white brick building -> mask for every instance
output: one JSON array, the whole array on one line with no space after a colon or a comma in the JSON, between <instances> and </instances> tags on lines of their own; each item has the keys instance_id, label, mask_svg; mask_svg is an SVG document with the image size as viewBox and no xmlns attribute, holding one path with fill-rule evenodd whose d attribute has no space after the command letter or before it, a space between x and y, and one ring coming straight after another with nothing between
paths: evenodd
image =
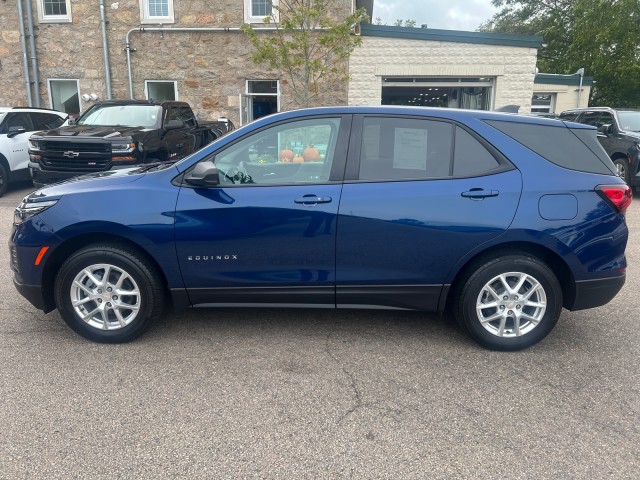
<instances>
[{"instance_id":1,"label":"white brick building","mask_svg":"<svg viewBox=\"0 0 640 480\"><path fill-rule=\"evenodd\" d=\"M363 43L351 56L348 101L349 105L378 105L382 104L421 105L454 108L474 108L490 110L510 105L519 105L521 114L531 111L537 55L537 51L542 45L542 37L396 27L373 25L362 25L361 32Z\"/></svg>"}]
</instances>

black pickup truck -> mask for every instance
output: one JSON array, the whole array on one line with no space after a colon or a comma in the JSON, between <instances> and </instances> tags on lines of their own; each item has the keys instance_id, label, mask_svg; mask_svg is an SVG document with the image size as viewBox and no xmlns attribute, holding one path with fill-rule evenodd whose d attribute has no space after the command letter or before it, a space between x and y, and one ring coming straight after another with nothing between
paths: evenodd
<instances>
[{"instance_id":1,"label":"black pickup truck","mask_svg":"<svg viewBox=\"0 0 640 480\"><path fill-rule=\"evenodd\" d=\"M29 167L34 185L38 187L79 175L142 164L178 160L192 153L233 129L233 124L224 118L216 122L199 123L188 104L184 102L164 101L111 100L96 103L84 113L71 125L33 134L29 140Z\"/></svg>"}]
</instances>

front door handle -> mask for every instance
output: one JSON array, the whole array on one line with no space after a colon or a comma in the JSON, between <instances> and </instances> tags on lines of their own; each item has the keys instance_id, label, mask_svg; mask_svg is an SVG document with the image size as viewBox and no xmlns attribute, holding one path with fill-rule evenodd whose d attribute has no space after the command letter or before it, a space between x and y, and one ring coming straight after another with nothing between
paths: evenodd
<instances>
[{"instance_id":1,"label":"front door handle","mask_svg":"<svg viewBox=\"0 0 640 480\"><path fill-rule=\"evenodd\" d=\"M494 197L499 195L499 191L495 190L485 190L481 188L472 188L471 190L461 193L461 197L469 198L477 200L480 200L487 197Z\"/></svg>"},{"instance_id":2,"label":"front door handle","mask_svg":"<svg viewBox=\"0 0 640 480\"><path fill-rule=\"evenodd\" d=\"M309 194L302 197L295 199L295 203L304 205L309 206L314 206L320 203L330 203L333 199L330 197L320 197L313 194Z\"/></svg>"}]
</instances>

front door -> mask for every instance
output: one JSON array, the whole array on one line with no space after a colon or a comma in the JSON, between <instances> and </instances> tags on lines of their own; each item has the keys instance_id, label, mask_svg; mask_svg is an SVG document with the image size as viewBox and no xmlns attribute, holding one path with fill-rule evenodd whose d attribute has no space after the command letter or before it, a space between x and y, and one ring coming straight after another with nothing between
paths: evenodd
<instances>
[{"instance_id":1,"label":"front door","mask_svg":"<svg viewBox=\"0 0 640 480\"><path fill-rule=\"evenodd\" d=\"M335 249L337 212L341 193L350 116L309 119L296 119L249 134L221 151L217 151L201 161L213 161L220 172L220 185L212 188L181 188L177 204L175 236L180 267L192 304L227 304L246 303L275 305L284 304L335 306Z\"/></svg>"}]
</instances>

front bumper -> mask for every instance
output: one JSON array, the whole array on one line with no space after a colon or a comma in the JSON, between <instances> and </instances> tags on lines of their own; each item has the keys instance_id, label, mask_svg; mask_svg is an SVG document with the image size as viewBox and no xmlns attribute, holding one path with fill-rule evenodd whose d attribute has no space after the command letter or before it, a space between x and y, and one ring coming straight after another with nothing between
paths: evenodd
<instances>
[{"instance_id":1,"label":"front bumper","mask_svg":"<svg viewBox=\"0 0 640 480\"><path fill-rule=\"evenodd\" d=\"M26 285L20 282L20 280L14 276L13 283L18 292L32 304L36 308L46 313L52 311L55 307L54 305L50 305L45 299L44 293L41 286L37 285Z\"/></svg>"},{"instance_id":2,"label":"front bumper","mask_svg":"<svg viewBox=\"0 0 640 480\"><path fill-rule=\"evenodd\" d=\"M565 308L572 311L592 308L604 305L611 301L621 289L625 283L626 275L602 279L579 281L575 281L575 295L573 303Z\"/></svg>"},{"instance_id":3,"label":"front bumper","mask_svg":"<svg viewBox=\"0 0 640 480\"><path fill-rule=\"evenodd\" d=\"M88 172L64 171L43 171L40 165L33 162L29 162L29 170L34 186L41 187L51 184L56 183L78 176L86 174Z\"/></svg>"}]
</instances>

